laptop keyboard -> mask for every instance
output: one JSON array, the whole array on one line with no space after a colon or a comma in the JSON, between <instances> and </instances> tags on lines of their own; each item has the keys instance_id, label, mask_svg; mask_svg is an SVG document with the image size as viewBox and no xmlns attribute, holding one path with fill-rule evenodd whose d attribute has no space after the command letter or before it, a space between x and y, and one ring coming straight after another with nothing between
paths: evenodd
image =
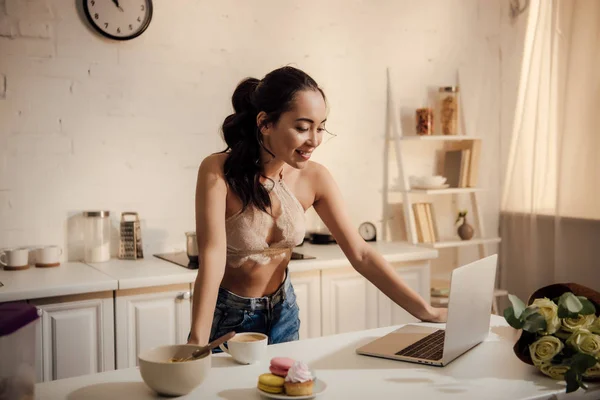
<instances>
[{"instance_id":1,"label":"laptop keyboard","mask_svg":"<svg viewBox=\"0 0 600 400\"><path fill-rule=\"evenodd\" d=\"M445 334L445 330L438 330L433 333L423 338L407 347L396 353L396 355L430 360L435 361L440 360L443 355L443 347Z\"/></svg>"}]
</instances>

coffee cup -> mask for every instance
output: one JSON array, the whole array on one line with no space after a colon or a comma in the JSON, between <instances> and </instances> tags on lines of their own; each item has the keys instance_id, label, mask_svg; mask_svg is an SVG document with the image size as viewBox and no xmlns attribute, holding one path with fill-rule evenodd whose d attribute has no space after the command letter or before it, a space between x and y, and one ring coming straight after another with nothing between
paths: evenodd
<instances>
[{"instance_id":1,"label":"coffee cup","mask_svg":"<svg viewBox=\"0 0 600 400\"><path fill-rule=\"evenodd\" d=\"M62 250L59 246L52 245L35 248L36 267L43 267L58 266L60 263L60 257L62 254Z\"/></svg>"},{"instance_id":2,"label":"coffee cup","mask_svg":"<svg viewBox=\"0 0 600 400\"><path fill-rule=\"evenodd\" d=\"M9 270L20 269L24 269L28 268L29 248L12 248L10 249L5 249L0 251L0 263L5 269Z\"/></svg>"},{"instance_id":3,"label":"coffee cup","mask_svg":"<svg viewBox=\"0 0 600 400\"><path fill-rule=\"evenodd\" d=\"M252 364L258 362L265 358L268 341L268 336L261 333L249 332L237 333L234 337L224 344L220 345L221 350L231 355L235 361L241 364Z\"/></svg>"}]
</instances>

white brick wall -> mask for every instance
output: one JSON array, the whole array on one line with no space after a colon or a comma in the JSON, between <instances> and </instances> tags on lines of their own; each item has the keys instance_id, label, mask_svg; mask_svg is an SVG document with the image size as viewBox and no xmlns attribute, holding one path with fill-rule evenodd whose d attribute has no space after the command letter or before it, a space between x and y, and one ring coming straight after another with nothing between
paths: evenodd
<instances>
[{"instance_id":1,"label":"white brick wall","mask_svg":"<svg viewBox=\"0 0 600 400\"><path fill-rule=\"evenodd\" d=\"M290 63L306 70L325 88L331 107L328 128L339 135L320 148L314 158L326 164L335 176L346 199L354 223L381 220L382 159L386 101L385 68L392 66L397 105L408 111L427 102L428 89L455 83L457 69L476 65L477 79L469 103L478 105L469 126L495 144L499 139L500 43L499 36L502 20L500 0L384 0L373 2L339 0L233 1L154 0L154 18L147 32L132 41L122 43L104 39L90 29L72 0L0 0L0 247L56 243L68 247L69 258L78 258L77 214L86 209L110 209L116 227L119 213L130 209L141 213L146 254L184 248L184 232L194 228L193 199L197 167L204 156L223 148L218 131L230 108L230 97L237 82L248 75L260 77L274 68ZM482 176L493 200L499 194L498 159L488 153ZM488 208L489 215L497 212L497 202L492 200Z\"/></svg>"}]
</instances>

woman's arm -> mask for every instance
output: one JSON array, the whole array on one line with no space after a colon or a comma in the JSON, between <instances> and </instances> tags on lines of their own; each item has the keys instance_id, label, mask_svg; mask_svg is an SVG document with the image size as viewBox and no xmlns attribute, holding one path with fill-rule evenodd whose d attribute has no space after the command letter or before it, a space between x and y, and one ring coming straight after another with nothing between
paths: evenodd
<instances>
[{"instance_id":1,"label":"woman's arm","mask_svg":"<svg viewBox=\"0 0 600 400\"><path fill-rule=\"evenodd\" d=\"M408 286L396 273L388 262L360 237L357 229L353 226L349 217L346 212L341 194L332 176L326 168L316 163L312 163L314 168L311 174L315 185L315 194L314 207L318 214L330 231L356 271L361 274L392 300L414 316L424 321L446 322L447 310L433 307L429 304L415 291Z\"/></svg>"},{"instance_id":2,"label":"woman's arm","mask_svg":"<svg viewBox=\"0 0 600 400\"><path fill-rule=\"evenodd\" d=\"M197 182L195 207L196 217L196 229L199 258L199 267L194 286L191 333L188 343L204 345L208 343L219 286L224 275L226 260L226 245L225 218L227 187L222 170L222 164L218 156L209 156L202 163L199 169Z\"/></svg>"}]
</instances>

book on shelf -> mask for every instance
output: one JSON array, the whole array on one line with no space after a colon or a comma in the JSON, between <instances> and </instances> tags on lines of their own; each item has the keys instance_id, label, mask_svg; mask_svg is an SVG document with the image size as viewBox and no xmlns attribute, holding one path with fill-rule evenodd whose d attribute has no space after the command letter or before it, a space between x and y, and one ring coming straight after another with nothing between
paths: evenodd
<instances>
[{"instance_id":1,"label":"book on shelf","mask_svg":"<svg viewBox=\"0 0 600 400\"><path fill-rule=\"evenodd\" d=\"M470 165L469 165L471 157L471 151L468 149L463 149L462 152L460 172L459 183L458 187L463 188L467 187L469 177L469 173Z\"/></svg>"},{"instance_id":2,"label":"book on shelf","mask_svg":"<svg viewBox=\"0 0 600 400\"><path fill-rule=\"evenodd\" d=\"M481 148L482 139L476 139L466 142L459 142L450 144L448 149L445 153L443 172L450 187L459 188L472 188L477 187Z\"/></svg>"},{"instance_id":3,"label":"book on shelf","mask_svg":"<svg viewBox=\"0 0 600 400\"><path fill-rule=\"evenodd\" d=\"M435 222L435 217L432 208L431 203L414 203L412 204L417 234L417 238L420 243L435 243L438 239L437 226Z\"/></svg>"},{"instance_id":4,"label":"book on shelf","mask_svg":"<svg viewBox=\"0 0 600 400\"><path fill-rule=\"evenodd\" d=\"M446 183L452 188L458 188L460 182L462 162L462 150L452 150L450 151L446 151L444 160L443 175L447 179Z\"/></svg>"}]
</instances>

